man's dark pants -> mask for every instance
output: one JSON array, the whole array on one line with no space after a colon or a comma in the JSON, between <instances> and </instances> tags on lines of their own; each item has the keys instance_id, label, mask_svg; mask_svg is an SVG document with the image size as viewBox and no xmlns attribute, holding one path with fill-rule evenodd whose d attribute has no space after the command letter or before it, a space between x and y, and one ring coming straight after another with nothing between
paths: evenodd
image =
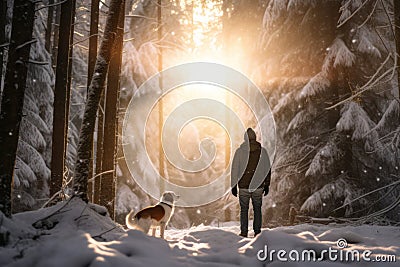
<instances>
[{"instance_id":1,"label":"man's dark pants","mask_svg":"<svg viewBox=\"0 0 400 267\"><path fill-rule=\"evenodd\" d=\"M239 188L239 192L240 214L241 234L247 235L248 229L248 218L249 202L251 198L252 202L254 213L253 229L255 234L261 233L261 226L262 222L261 209L262 203L263 189L259 188L252 192L247 189L243 189Z\"/></svg>"}]
</instances>

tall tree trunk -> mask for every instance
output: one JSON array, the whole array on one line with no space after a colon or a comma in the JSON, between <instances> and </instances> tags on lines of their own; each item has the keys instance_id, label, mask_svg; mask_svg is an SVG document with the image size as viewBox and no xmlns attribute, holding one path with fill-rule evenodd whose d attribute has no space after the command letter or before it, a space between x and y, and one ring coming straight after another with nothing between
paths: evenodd
<instances>
[{"instance_id":1,"label":"tall tree trunk","mask_svg":"<svg viewBox=\"0 0 400 267\"><path fill-rule=\"evenodd\" d=\"M122 59L124 29L125 9L125 0L122 0L117 32L114 48L111 59L109 68L107 86L105 101L106 101L104 123L103 154L102 167L103 173L101 178L100 205L107 207L111 218L114 218L116 172L115 172L117 140L117 123L120 82L120 74Z\"/></svg>"},{"instance_id":2,"label":"tall tree trunk","mask_svg":"<svg viewBox=\"0 0 400 267\"><path fill-rule=\"evenodd\" d=\"M93 191L93 202L97 204L101 203L100 202L101 180L102 167L103 153L103 148L104 126L104 121L105 99L105 92L103 92L100 102L100 107L97 114L97 130L96 153L96 168L95 170L96 176L94 180Z\"/></svg>"},{"instance_id":3,"label":"tall tree trunk","mask_svg":"<svg viewBox=\"0 0 400 267\"><path fill-rule=\"evenodd\" d=\"M104 35L99 51L94 70L94 74L89 88L82 125L80 131L76 164L75 168L74 187L75 194L87 202L87 192L89 168L91 159L91 148L93 141L93 135L95 124L96 116L102 92L103 92L104 88L112 51L115 41L122 0L111 0L109 6L109 10L106 23Z\"/></svg>"},{"instance_id":4,"label":"tall tree trunk","mask_svg":"<svg viewBox=\"0 0 400 267\"><path fill-rule=\"evenodd\" d=\"M88 65L88 69L87 90L89 90L90 85L92 78L95 65L97 56L98 38L98 32L99 10L99 0L92 0L91 3L91 12L90 23L89 44Z\"/></svg>"},{"instance_id":5,"label":"tall tree trunk","mask_svg":"<svg viewBox=\"0 0 400 267\"><path fill-rule=\"evenodd\" d=\"M158 116L158 130L159 146L158 150L159 162L159 173L162 178L165 177L165 163L164 152L162 144L162 126L164 122L164 118L163 113L164 111L162 97L159 101ZM163 57L162 36L163 32L162 21L162 0L157 0L157 30L159 46L158 57L158 72L161 73L163 68ZM165 190L165 184L164 179L159 179L159 185L160 195L162 195ZM158 81L159 88L162 90L163 88L163 75L160 75Z\"/></svg>"},{"instance_id":6,"label":"tall tree trunk","mask_svg":"<svg viewBox=\"0 0 400 267\"><path fill-rule=\"evenodd\" d=\"M48 5L49 3L46 27L45 40L45 47L48 52L52 51L51 50L51 40L52 30L54 15L54 0L49 0Z\"/></svg>"},{"instance_id":7,"label":"tall tree trunk","mask_svg":"<svg viewBox=\"0 0 400 267\"><path fill-rule=\"evenodd\" d=\"M9 48L8 61L5 78L4 87L2 94L0 120L0 171L0 209L6 216L10 217L12 211L11 200L13 176L18 142L20 124L23 114L24 95L26 86L26 81L32 36L34 19L35 5L31 0L14 0L11 37Z\"/></svg>"},{"instance_id":8,"label":"tall tree trunk","mask_svg":"<svg viewBox=\"0 0 400 267\"><path fill-rule=\"evenodd\" d=\"M64 2L61 6L60 29L58 44L57 62L56 69L55 93L54 100L53 123L52 150L51 170L50 193L51 196L58 192L62 187L63 177L65 162L66 138L67 140L68 111L69 107L68 103L70 91L70 79L71 67L70 63L71 43L72 26L74 19L74 14L75 0L74 0Z\"/></svg>"},{"instance_id":9,"label":"tall tree trunk","mask_svg":"<svg viewBox=\"0 0 400 267\"><path fill-rule=\"evenodd\" d=\"M0 3L0 93L1 91L1 87L3 76L4 52L5 50L6 37L5 32L6 21L7 5L7 1L5 0L1 0Z\"/></svg>"},{"instance_id":10,"label":"tall tree trunk","mask_svg":"<svg viewBox=\"0 0 400 267\"><path fill-rule=\"evenodd\" d=\"M56 70L57 58L58 53L59 35L60 24L61 10L61 6L59 5L57 5L54 7L55 11L55 15L53 31L53 45L51 55L52 53L52 66L54 70Z\"/></svg>"},{"instance_id":11,"label":"tall tree trunk","mask_svg":"<svg viewBox=\"0 0 400 267\"><path fill-rule=\"evenodd\" d=\"M99 9L99 0L92 0L91 3L90 23L89 44L88 67L87 90L89 90L90 83L92 79L94 67L96 62L98 42L98 31ZM94 198L96 192L94 187L99 177L95 177L98 178L89 183L88 188L89 199L95 203L99 203ZM102 128L103 122L100 123L100 116L98 116L98 123L97 125L102 127L97 129L97 140L99 143L99 136L102 140ZM89 177L93 177L93 160L92 163L89 170L90 170ZM97 170L98 159L99 153L98 152L102 150L97 149L96 160L96 168ZM101 133L99 134L99 129L101 129ZM92 154L93 152L93 143L92 145ZM101 114L101 111L98 113Z\"/></svg>"},{"instance_id":12,"label":"tall tree trunk","mask_svg":"<svg viewBox=\"0 0 400 267\"><path fill-rule=\"evenodd\" d=\"M398 95L396 96L400 97L400 3L398 0L394 0L394 11L395 35L396 48L397 60L397 66L398 82Z\"/></svg>"},{"instance_id":13,"label":"tall tree trunk","mask_svg":"<svg viewBox=\"0 0 400 267\"><path fill-rule=\"evenodd\" d=\"M68 66L67 81L65 107L65 115L64 144L64 159L66 159L67 153L68 136L69 114L70 100L71 94L72 80L72 76L73 54L74 32L74 31L76 8L76 0L72 1L72 10L71 17L72 19L70 29L70 33L68 59Z\"/></svg>"}]
</instances>

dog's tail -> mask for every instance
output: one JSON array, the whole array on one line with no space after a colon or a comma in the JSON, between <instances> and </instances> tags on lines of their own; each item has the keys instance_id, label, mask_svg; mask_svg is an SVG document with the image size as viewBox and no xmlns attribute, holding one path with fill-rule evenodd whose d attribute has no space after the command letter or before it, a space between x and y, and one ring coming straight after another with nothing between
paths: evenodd
<instances>
[{"instance_id":1,"label":"dog's tail","mask_svg":"<svg viewBox=\"0 0 400 267\"><path fill-rule=\"evenodd\" d=\"M137 219L133 210L126 216L126 224L129 229L132 229L142 231L146 233L149 231L151 224L151 218L143 218Z\"/></svg>"}]
</instances>

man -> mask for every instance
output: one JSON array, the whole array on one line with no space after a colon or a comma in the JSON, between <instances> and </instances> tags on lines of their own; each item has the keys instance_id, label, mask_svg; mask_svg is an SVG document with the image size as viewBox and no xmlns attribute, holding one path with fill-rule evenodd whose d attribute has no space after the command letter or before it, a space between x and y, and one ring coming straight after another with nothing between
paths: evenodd
<instances>
[{"instance_id":1,"label":"man","mask_svg":"<svg viewBox=\"0 0 400 267\"><path fill-rule=\"evenodd\" d=\"M270 161L266 149L262 147L260 143L256 141L256 135L253 129L248 128L244 135L244 141L236 151L233 159L231 171L231 176L232 194L237 198L237 185L239 188L240 217L241 230L239 236L247 237L248 233L248 212L250 198L252 202L254 213L254 219L253 224L254 236L258 235L261 231L262 216L261 215L262 197L267 195L269 191L271 172Z\"/></svg>"}]
</instances>

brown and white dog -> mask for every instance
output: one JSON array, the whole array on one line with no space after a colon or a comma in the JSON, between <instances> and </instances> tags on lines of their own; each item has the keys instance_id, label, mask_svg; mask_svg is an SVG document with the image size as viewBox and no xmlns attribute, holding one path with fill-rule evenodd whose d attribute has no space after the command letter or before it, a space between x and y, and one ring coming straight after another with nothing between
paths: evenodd
<instances>
[{"instance_id":1,"label":"brown and white dog","mask_svg":"<svg viewBox=\"0 0 400 267\"><path fill-rule=\"evenodd\" d=\"M129 229L134 229L142 231L147 234L150 228L152 228L152 235L155 236L155 233L158 226L160 227L160 237L164 239L164 232L167 225L174 211L174 202L180 198L173 191L168 191L163 193L159 203L157 205L148 207L141 210L134 215L133 209L126 217L126 224Z\"/></svg>"}]
</instances>

